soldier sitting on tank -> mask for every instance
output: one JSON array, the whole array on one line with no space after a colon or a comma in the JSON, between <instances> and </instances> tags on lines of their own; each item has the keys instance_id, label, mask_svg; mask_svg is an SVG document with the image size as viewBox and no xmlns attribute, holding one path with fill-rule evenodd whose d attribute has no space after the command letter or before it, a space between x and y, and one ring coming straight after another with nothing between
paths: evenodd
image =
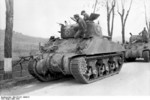
<instances>
[{"instance_id":1,"label":"soldier sitting on tank","mask_svg":"<svg viewBox=\"0 0 150 100\"><path fill-rule=\"evenodd\" d=\"M143 31L138 35L142 34L143 42L146 42L147 44L148 40L148 33L145 27L144 27Z\"/></svg>"},{"instance_id":2,"label":"soldier sitting on tank","mask_svg":"<svg viewBox=\"0 0 150 100\"><path fill-rule=\"evenodd\" d=\"M75 33L74 38L79 38L80 37L85 38L86 36L87 29L87 25L85 21L77 14L75 14L74 17L79 26L78 29L79 30Z\"/></svg>"},{"instance_id":3,"label":"soldier sitting on tank","mask_svg":"<svg viewBox=\"0 0 150 100\"><path fill-rule=\"evenodd\" d=\"M84 17L83 19L86 21L88 21L90 16L83 10L82 12L81 10L81 15L85 16Z\"/></svg>"}]
</instances>

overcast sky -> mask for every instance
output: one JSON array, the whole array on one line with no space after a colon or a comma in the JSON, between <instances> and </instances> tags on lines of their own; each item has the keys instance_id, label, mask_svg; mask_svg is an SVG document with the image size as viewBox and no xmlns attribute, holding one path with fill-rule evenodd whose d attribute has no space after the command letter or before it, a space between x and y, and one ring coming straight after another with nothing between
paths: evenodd
<instances>
[{"instance_id":1,"label":"overcast sky","mask_svg":"<svg viewBox=\"0 0 150 100\"><path fill-rule=\"evenodd\" d=\"M79 13L80 15L81 10L86 10L90 14L93 10L92 5L94 4L95 0L14 0L14 31L20 32L27 35L39 37L44 37L44 38L48 37L52 35L59 36L59 33L56 32L59 30L59 26L57 23L61 22L62 23L66 20L71 23L73 23L70 18L72 16L77 13ZM127 21L126 28L126 36L129 37L128 33L131 32L134 34L138 34L143 28L145 25L144 4L144 0L133 0L133 3L129 17ZM97 13L101 13L99 14L101 15L98 20L100 21L104 35L107 35L106 18L105 8L101 8ZM0 29L5 29L5 0L0 0ZM121 36L121 29L120 18L116 12L114 36L115 37ZM150 14L149 8L150 0L145 0L147 5L147 12L149 12ZM126 5L127 7L130 0L124 0L127 1Z\"/></svg>"}]
</instances>

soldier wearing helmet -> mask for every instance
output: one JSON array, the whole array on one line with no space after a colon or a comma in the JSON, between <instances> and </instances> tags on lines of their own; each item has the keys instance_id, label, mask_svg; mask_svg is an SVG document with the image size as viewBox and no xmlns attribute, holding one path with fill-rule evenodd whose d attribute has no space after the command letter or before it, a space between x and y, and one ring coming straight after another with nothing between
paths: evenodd
<instances>
[{"instance_id":1,"label":"soldier wearing helmet","mask_svg":"<svg viewBox=\"0 0 150 100\"><path fill-rule=\"evenodd\" d=\"M145 27L144 27L143 31L139 34L142 34L143 40L144 42L148 42L148 33Z\"/></svg>"},{"instance_id":2,"label":"soldier wearing helmet","mask_svg":"<svg viewBox=\"0 0 150 100\"><path fill-rule=\"evenodd\" d=\"M81 10L81 15L85 16L84 17L83 19L86 21L90 20L89 19L89 15L83 10L82 12Z\"/></svg>"},{"instance_id":3,"label":"soldier wearing helmet","mask_svg":"<svg viewBox=\"0 0 150 100\"><path fill-rule=\"evenodd\" d=\"M76 33L74 37L76 38L80 37L84 37L87 30L87 25L85 21L77 14L75 14L74 17L79 26L78 29L78 31Z\"/></svg>"}]
</instances>

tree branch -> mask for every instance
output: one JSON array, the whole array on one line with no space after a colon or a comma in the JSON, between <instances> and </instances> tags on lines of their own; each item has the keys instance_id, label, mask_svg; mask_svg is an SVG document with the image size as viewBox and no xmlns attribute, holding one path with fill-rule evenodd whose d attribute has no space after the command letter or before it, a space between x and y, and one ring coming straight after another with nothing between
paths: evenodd
<instances>
[{"instance_id":1,"label":"tree branch","mask_svg":"<svg viewBox=\"0 0 150 100\"><path fill-rule=\"evenodd\" d=\"M125 18L124 20L124 24L125 24L127 19L129 15L130 9L131 11L132 1L134 0L131 0L130 5Z\"/></svg>"},{"instance_id":2,"label":"tree branch","mask_svg":"<svg viewBox=\"0 0 150 100\"><path fill-rule=\"evenodd\" d=\"M122 16L122 14L118 11L117 11L120 16Z\"/></svg>"},{"instance_id":3,"label":"tree branch","mask_svg":"<svg viewBox=\"0 0 150 100\"><path fill-rule=\"evenodd\" d=\"M120 15L122 28L122 43L126 42L125 41L125 25L128 17L131 9L132 3L133 0L131 0L129 8L127 11L126 15L125 13L126 11L125 10L125 6L124 8L125 2L124 4L123 0L121 2L122 8L122 12L119 12L119 7L118 10L118 14Z\"/></svg>"},{"instance_id":4,"label":"tree branch","mask_svg":"<svg viewBox=\"0 0 150 100\"><path fill-rule=\"evenodd\" d=\"M114 23L114 13L115 9L114 11L116 4L116 0L114 0L111 2L111 6L109 6L108 0L107 0L106 4L107 10L107 28L108 34L112 39L113 31L114 25L113 27ZM112 17L111 15L112 13ZM109 22L111 21L111 23ZM112 19L113 20L111 20L111 19Z\"/></svg>"},{"instance_id":5,"label":"tree branch","mask_svg":"<svg viewBox=\"0 0 150 100\"><path fill-rule=\"evenodd\" d=\"M98 1L98 0L95 1L94 9L93 13L95 13L96 8Z\"/></svg>"},{"instance_id":6,"label":"tree branch","mask_svg":"<svg viewBox=\"0 0 150 100\"><path fill-rule=\"evenodd\" d=\"M110 8L110 13L113 11L116 5L116 1L114 0L113 0L111 6L112 4L111 10Z\"/></svg>"},{"instance_id":7,"label":"tree branch","mask_svg":"<svg viewBox=\"0 0 150 100\"><path fill-rule=\"evenodd\" d=\"M149 27L147 17L146 5L144 1L145 14L145 21L147 29L148 31L149 29Z\"/></svg>"}]
</instances>

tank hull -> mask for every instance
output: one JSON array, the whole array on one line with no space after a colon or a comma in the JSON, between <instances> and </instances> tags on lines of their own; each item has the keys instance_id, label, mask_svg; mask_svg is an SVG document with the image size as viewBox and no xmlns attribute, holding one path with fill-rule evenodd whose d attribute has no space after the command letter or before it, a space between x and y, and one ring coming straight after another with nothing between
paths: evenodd
<instances>
[{"instance_id":1,"label":"tank hull","mask_svg":"<svg viewBox=\"0 0 150 100\"><path fill-rule=\"evenodd\" d=\"M67 47L68 49L65 48L65 51L61 50L62 49L64 49L64 46L63 48L59 49L53 53L47 53L42 59L38 60L36 66L35 64L36 73L40 76L46 76L48 73L49 75L47 76L53 76L53 73L58 74L63 76L66 75L73 75L77 80L80 79L80 82L83 83L89 83L94 82L97 80L105 78L115 74L119 73L120 70L122 66L123 60L124 49L122 46L110 41L109 40L95 37L94 38L77 40L75 39L65 40L61 40L61 44L63 44L72 45L71 50L68 45ZM103 75L98 77L98 72L99 74L101 73L97 70L95 70L97 74L97 76L94 80L92 77L92 80L86 79L83 75L79 76L76 73L76 71L79 71L78 73L80 73L79 69L80 69L81 66L77 64L81 62L76 62L77 59L81 60L79 59L83 58L87 60L85 64L85 65L89 66L93 66L94 69L96 69L96 62L100 61L102 66L103 63L107 68L103 68L106 70L102 73L106 75ZM111 59L116 59L112 61L113 63L114 61L117 66L115 70L115 66L113 70L115 71L112 73L109 71L112 69L108 68L113 64L108 65L110 64L107 63L111 61ZM86 74L90 76L92 75L93 72L91 70L91 75L89 74ZM31 64L30 64L30 66L35 66ZM88 69L85 69L85 71L88 71ZM60 51L64 51L63 52L60 53ZM88 60L86 59L91 59L91 62L90 60ZM51 79L50 77L50 79L48 78L50 81ZM39 80L43 80L45 79L41 79ZM93 60L95 61L92 62L92 60ZM61 46L62 45L58 46L61 47ZM117 57L117 58L114 57L118 56Z\"/></svg>"}]
</instances>

